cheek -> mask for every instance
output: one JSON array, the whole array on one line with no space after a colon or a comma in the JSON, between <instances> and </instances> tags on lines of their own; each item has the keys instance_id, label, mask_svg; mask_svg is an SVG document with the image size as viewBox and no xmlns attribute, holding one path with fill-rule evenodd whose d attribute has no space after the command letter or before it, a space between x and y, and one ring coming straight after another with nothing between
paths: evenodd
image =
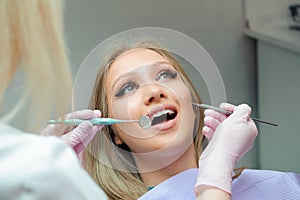
<instances>
[{"instance_id":1,"label":"cheek","mask_svg":"<svg viewBox=\"0 0 300 200\"><path fill-rule=\"evenodd\" d=\"M177 97L179 101L178 101L180 105L181 109L181 119L180 128L179 128L181 133L186 136L182 136L185 137L191 138L193 136L193 132L196 115L194 110L193 109L192 102L193 100L190 91L187 87L182 81L181 83L176 85L176 89L174 93Z\"/></svg>"},{"instance_id":2,"label":"cheek","mask_svg":"<svg viewBox=\"0 0 300 200\"><path fill-rule=\"evenodd\" d=\"M190 103L192 102L192 98L189 90L185 84L181 81L177 81L179 82L172 82L164 85L166 86L172 93L176 98L177 100L182 101L187 101L185 102Z\"/></svg>"},{"instance_id":3,"label":"cheek","mask_svg":"<svg viewBox=\"0 0 300 200\"><path fill-rule=\"evenodd\" d=\"M109 106L110 113L109 117L117 119L132 120L137 120L140 118L141 114L141 104L140 99L134 97L139 95L132 95L127 97L116 99L112 99L110 103L110 108ZM132 138L134 138L147 137L143 135L144 131L139 125L137 122L132 122L134 123L129 122L131 123L123 123L115 124L114 126L117 131L119 136L124 140L132 140Z\"/></svg>"},{"instance_id":4,"label":"cheek","mask_svg":"<svg viewBox=\"0 0 300 200\"><path fill-rule=\"evenodd\" d=\"M137 119L136 113L140 113L138 111L137 101L136 101L131 97L127 98L119 99L113 99L110 103L110 117L114 118L125 119Z\"/></svg>"},{"instance_id":5,"label":"cheek","mask_svg":"<svg viewBox=\"0 0 300 200\"><path fill-rule=\"evenodd\" d=\"M193 131L196 115L190 102L185 101L181 101L180 104L181 108L181 129L184 133L185 131L187 135L189 135L194 132Z\"/></svg>"}]
</instances>

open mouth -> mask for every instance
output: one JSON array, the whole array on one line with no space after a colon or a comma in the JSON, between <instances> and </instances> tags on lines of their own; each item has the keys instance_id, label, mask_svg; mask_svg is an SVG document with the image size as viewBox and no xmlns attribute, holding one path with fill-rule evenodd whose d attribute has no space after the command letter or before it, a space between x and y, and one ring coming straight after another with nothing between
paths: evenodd
<instances>
[{"instance_id":1,"label":"open mouth","mask_svg":"<svg viewBox=\"0 0 300 200\"><path fill-rule=\"evenodd\" d=\"M150 117L152 121L151 126L153 126L159 124L164 123L168 121L173 120L175 118L176 118L178 112L177 111L175 108L168 108L166 109L160 110L157 112L153 113Z\"/></svg>"}]
</instances>

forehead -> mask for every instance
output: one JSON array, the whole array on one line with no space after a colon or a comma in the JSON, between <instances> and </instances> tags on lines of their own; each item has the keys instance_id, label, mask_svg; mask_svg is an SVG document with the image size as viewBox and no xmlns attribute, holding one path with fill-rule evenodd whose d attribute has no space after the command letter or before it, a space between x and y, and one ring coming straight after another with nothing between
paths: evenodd
<instances>
[{"instance_id":1,"label":"forehead","mask_svg":"<svg viewBox=\"0 0 300 200\"><path fill-rule=\"evenodd\" d=\"M120 55L116 60L111 66L108 73L108 83L111 84L119 77L123 74L124 74L135 69L142 65L149 64L157 62L162 61L168 62L168 60L155 51L147 49L139 49L141 48L137 49L130 50Z\"/></svg>"}]
</instances>

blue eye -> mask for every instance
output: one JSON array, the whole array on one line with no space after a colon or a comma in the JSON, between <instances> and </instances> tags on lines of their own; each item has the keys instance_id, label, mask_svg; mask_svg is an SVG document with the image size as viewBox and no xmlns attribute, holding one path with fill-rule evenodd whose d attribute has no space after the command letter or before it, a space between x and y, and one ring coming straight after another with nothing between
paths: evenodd
<instances>
[{"instance_id":1,"label":"blue eye","mask_svg":"<svg viewBox=\"0 0 300 200\"><path fill-rule=\"evenodd\" d=\"M135 90L139 88L139 85L135 83L131 82L127 82L129 83L124 84L117 92L115 95L115 97L120 97Z\"/></svg>"},{"instance_id":2,"label":"blue eye","mask_svg":"<svg viewBox=\"0 0 300 200\"><path fill-rule=\"evenodd\" d=\"M158 75L155 80L159 81L160 80L175 79L177 76L177 72L173 70L165 70L161 71Z\"/></svg>"}]
</instances>

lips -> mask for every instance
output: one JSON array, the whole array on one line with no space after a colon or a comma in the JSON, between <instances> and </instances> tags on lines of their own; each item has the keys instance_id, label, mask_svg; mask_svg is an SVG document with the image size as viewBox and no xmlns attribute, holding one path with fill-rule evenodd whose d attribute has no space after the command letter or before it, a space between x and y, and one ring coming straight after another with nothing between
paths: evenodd
<instances>
[{"instance_id":1,"label":"lips","mask_svg":"<svg viewBox=\"0 0 300 200\"><path fill-rule=\"evenodd\" d=\"M166 127L167 125L168 124L169 124L168 126L170 126L174 124L173 122L171 125L170 122L176 118L178 112L176 107L171 105L160 105L162 106L157 106L151 110L149 114L148 115L152 121L151 127L152 126L161 125L165 124L166 126L162 127L162 129L168 128L170 127Z\"/></svg>"}]
</instances>

